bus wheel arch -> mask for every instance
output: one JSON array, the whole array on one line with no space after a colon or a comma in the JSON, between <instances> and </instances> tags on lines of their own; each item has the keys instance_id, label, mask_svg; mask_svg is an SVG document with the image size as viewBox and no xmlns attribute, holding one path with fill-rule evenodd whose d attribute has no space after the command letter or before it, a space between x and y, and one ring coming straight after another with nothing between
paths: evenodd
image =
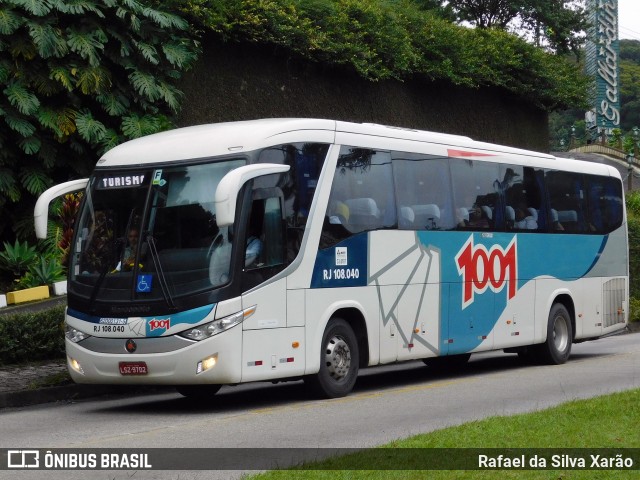
<instances>
[{"instance_id":1,"label":"bus wheel arch","mask_svg":"<svg viewBox=\"0 0 640 480\"><path fill-rule=\"evenodd\" d=\"M318 373L304 377L305 383L313 395L324 398L336 398L346 396L352 390L356 380L363 355L368 356L368 347L360 348L361 343L366 344L366 331L363 327L364 321L359 311L355 309L345 309L334 312L327 324L322 337L320 352L320 368Z\"/></svg>"},{"instance_id":2,"label":"bus wheel arch","mask_svg":"<svg viewBox=\"0 0 640 480\"><path fill-rule=\"evenodd\" d=\"M565 294L561 294L555 298L550 308L548 316L546 340L541 344L536 346L535 352L537 359L546 364L562 364L566 362L570 356L571 348L575 334L575 307L573 301L569 295Z\"/></svg>"}]
</instances>

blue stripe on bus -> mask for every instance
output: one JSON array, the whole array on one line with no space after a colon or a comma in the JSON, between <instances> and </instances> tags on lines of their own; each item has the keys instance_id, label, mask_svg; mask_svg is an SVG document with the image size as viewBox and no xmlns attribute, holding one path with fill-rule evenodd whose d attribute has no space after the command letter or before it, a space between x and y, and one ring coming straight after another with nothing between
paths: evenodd
<instances>
[{"instance_id":1,"label":"blue stripe on bus","mask_svg":"<svg viewBox=\"0 0 640 480\"><path fill-rule=\"evenodd\" d=\"M569 281L584 277L596 266L607 245L608 236L597 235L536 234L528 233L419 231L417 236L422 246L440 251L440 309L441 354L464 353L477 348L491 331L506 308L510 299L531 280L542 277L546 277ZM361 233L343 241L332 247L318 252L312 277L311 288L329 288L367 286L367 257L376 253L369 251L369 234ZM465 302L465 285L456 257L466 249L472 254L482 249L479 258L495 262L498 273L507 278L511 270L500 271L500 262L509 263L509 254L515 249L516 264L514 268L517 284L510 289L506 278L493 280L495 293L491 291L486 275L478 283L488 287L479 293L471 288L471 301ZM348 253L347 265L336 265L341 261L336 251L340 248L346 248ZM344 279L341 269L359 269L359 276L352 275ZM393 245L393 237L402 232L389 232L389 245ZM610 271L611 276L626 274L624 272ZM467 283L474 278L466 278Z\"/></svg>"},{"instance_id":2,"label":"blue stripe on bus","mask_svg":"<svg viewBox=\"0 0 640 480\"><path fill-rule=\"evenodd\" d=\"M149 337L161 336L171 327L182 324L189 325L193 325L197 324L206 318L215 308L216 304L211 304L186 311L168 315L164 315L144 317L104 317L87 314L71 308L67 308L67 315L86 322L94 324L113 325L126 325L134 318L141 318L145 324L145 335Z\"/></svg>"}]
</instances>

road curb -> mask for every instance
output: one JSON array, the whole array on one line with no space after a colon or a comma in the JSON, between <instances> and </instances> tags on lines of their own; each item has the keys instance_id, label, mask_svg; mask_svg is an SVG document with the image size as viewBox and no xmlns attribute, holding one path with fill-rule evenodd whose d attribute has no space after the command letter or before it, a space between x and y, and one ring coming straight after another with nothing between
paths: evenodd
<instances>
[{"instance_id":1,"label":"road curb","mask_svg":"<svg viewBox=\"0 0 640 480\"><path fill-rule=\"evenodd\" d=\"M118 385L89 385L72 384L66 385L29 390L24 390L13 392L8 392L0 393L0 409L22 407L55 402L72 402L79 400L104 396L133 395L160 393L164 393L174 391L172 387L150 387Z\"/></svg>"}]
</instances>

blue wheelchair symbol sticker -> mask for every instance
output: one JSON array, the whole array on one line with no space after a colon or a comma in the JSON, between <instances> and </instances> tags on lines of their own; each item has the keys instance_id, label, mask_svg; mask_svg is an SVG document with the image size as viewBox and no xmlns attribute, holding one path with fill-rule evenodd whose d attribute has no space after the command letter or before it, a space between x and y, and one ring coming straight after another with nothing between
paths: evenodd
<instances>
[{"instance_id":1,"label":"blue wheelchair symbol sticker","mask_svg":"<svg viewBox=\"0 0 640 480\"><path fill-rule=\"evenodd\" d=\"M151 291L152 283L152 274L140 274L137 278L136 291L139 293L146 293Z\"/></svg>"}]
</instances>

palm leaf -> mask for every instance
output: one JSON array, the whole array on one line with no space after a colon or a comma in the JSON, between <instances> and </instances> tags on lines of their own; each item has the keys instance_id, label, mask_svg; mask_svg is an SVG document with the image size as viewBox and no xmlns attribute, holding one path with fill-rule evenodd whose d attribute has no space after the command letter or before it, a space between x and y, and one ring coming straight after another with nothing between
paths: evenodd
<instances>
[{"instance_id":1,"label":"palm leaf","mask_svg":"<svg viewBox=\"0 0 640 480\"><path fill-rule=\"evenodd\" d=\"M4 118L5 121L10 128L24 137L28 137L34 134L36 130L35 126L25 119L14 115L5 113Z\"/></svg>"},{"instance_id":2,"label":"palm leaf","mask_svg":"<svg viewBox=\"0 0 640 480\"><path fill-rule=\"evenodd\" d=\"M111 86L111 78L108 70L100 66L95 66L81 69L77 69L75 73L76 77L76 84L80 89L81 92L86 95L93 94L100 94L106 91L108 91Z\"/></svg>"},{"instance_id":3,"label":"palm leaf","mask_svg":"<svg viewBox=\"0 0 640 480\"><path fill-rule=\"evenodd\" d=\"M26 168L20 172L20 179L23 187L29 192L34 195L38 195L45 191L52 183L51 178L42 171L31 168Z\"/></svg>"},{"instance_id":4,"label":"palm leaf","mask_svg":"<svg viewBox=\"0 0 640 480\"><path fill-rule=\"evenodd\" d=\"M88 110L81 111L76 118L76 124L78 132L83 139L92 144L98 144L104 137L107 130L104 124L94 118Z\"/></svg>"},{"instance_id":5,"label":"palm leaf","mask_svg":"<svg viewBox=\"0 0 640 480\"><path fill-rule=\"evenodd\" d=\"M74 80L72 72L68 69L62 66L56 67L51 67L50 78L58 82L68 91L72 91L75 85L75 80Z\"/></svg>"},{"instance_id":6,"label":"palm leaf","mask_svg":"<svg viewBox=\"0 0 640 480\"><path fill-rule=\"evenodd\" d=\"M116 95L111 93L107 94L100 95L96 97L107 113L111 116L120 116L127 112L129 108L130 103L126 97L122 95Z\"/></svg>"},{"instance_id":7,"label":"palm leaf","mask_svg":"<svg viewBox=\"0 0 640 480\"><path fill-rule=\"evenodd\" d=\"M43 16L49 13L51 9L49 2L40 0L13 0L10 2L23 8L33 15L38 16Z\"/></svg>"},{"instance_id":8,"label":"palm leaf","mask_svg":"<svg viewBox=\"0 0 640 480\"><path fill-rule=\"evenodd\" d=\"M164 100L173 111L177 111L180 106L180 99L183 94L179 90L168 83L164 82L160 82L159 87L159 91L163 100Z\"/></svg>"},{"instance_id":9,"label":"palm leaf","mask_svg":"<svg viewBox=\"0 0 640 480\"><path fill-rule=\"evenodd\" d=\"M40 150L41 142L37 137L31 136L32 137L25 138L19 141L19 146L26 154L31 155L36 153Z\"/></svg>"},{"instance_id":10,"label":"palm leaf","mask_svg":"<svg viewBox=\"0 0 640 480\"><path fill-rule=\"evenodd\" d=\"M166 59L168 60L170 64L179 68L186 68L193 64L197 57L196 51L187 47L184 43L169 43L167 44L163 44L162 49Z\"/></svg>"},{"instance_id":11,"label":"palm leaf","mask_svg":"<svg viewBox=\"0 0 640 480\"><path fill-rule=\"evenodd\" d=\"M102 155L116 146L120 144L123 140L119 134L115 130L111 129L107 129L104 137L101 142L101 147L98 154Z\"/></svg>"},{"instance_id":12,"label":"palm leaf","mask_svg":"<svg viewBox=\"0 0 640 480\"><path fill-rule=\"evenodd\" d=\"M91 0L65 0L64 2L60 2L58 6L59 10L64 13L68 13L76 15L84 15L88 12L94 13L100 18L105 18L104 13L96 6L96 2ZM103 1L102 3L107 3Z\"/></svg>"},{"instance_id":13,"label":"palm leaf","mask_svg":"<svg viewBox=\"0 0 640 480\"><path fill-rule=\"evenodd\" d=\"M12 67L11 63L5 60L0 60L0 83L2 83L3 84L7 82L11 75L12 69Z\"/></svg>"},{"instance_id":14,"label":"palm leaf","mask_svg":"<svg viewBox=\"0 0 640 480\"><path fill-rule=\"evenodd\" d=\"M99 65L100 61L100 54L104 49L104 45L101 41L97 32L88 33L73 31L69 31L67 37L67 42L70 49L82 57L81 58L88 61L90 65L95 66Z\"/></svg>"},{"instance_id":15,"label":"palm leaf","mask_svg":"<svg viewBox=\"0 0 640 480\"><path fill-rule=\"evenodd\" d=\"M135 69L129 76L129 80L139 95L146 97L149 101L154 102L161 97L156 81L156 77L150 73L145 73Z\"/></svg>"},{"instance_id":16,"label":"palm leaf","mask_svg":"<svg viewBox=\"0 0 640 480\"><path fill-rule=\"evenodd\" d=\"M55 57L60 58L67 54L68 50L68 47L60 29L46 23L42 24L35 22L28 22L29 34L37 48L40 55L44 58Z\"/></svg>"},{"instance_id":17,"label":"palm leaf","mask_svg":"<svg viewBox=\"0 0 640 480\"><path fill-rule=\"evenodd\" d=\"M13 106L21 113L26 115L30 115L36 112L40 104L39 100L34 94L30 92L20 83L16 81L9 84L3 91L11 104Z\"/></svg>"},{"instance_id":18,"label":"palm leaf","mask_svg":"<svg viewBox=\"0 0 640 480\"><path fill-rule=\"evenodd\" d=\"M162 12L154 9L150 7L147 7L142 10L144 16L150 19L160 27L163 28L175 28L181 30L186 30L188 27L188 23L183 19L179 17L166 12Z\"/></svg>"},{"instance_id":19,"label":"palm leaf","mask_svg":"<svg viewBox=\"0 0 640 480\"><path fill-rule=\"evenodd\" d=\"M13 171L7 168L0 168L0 193L4 196L8 198L13 202L17 202L20 198L20 191L17 184L15 176Z\"/></svg>"},{"instance_id":20,"label":"palm leaf","mask_svg":"<svg viewBox=\"0 0 640 480\"><path fill-rule=\"evenodd\" d=\"M136 115L132 115L127 117L124 117L121 126L122 132L128 137L132 139L155 133L161 128L161 122L157 117L150 115L145 115L141 117Z\"/></svg>"},{"instance_id":21,"label":"palm leaf","mask_svg":"<svg viewBox=\"0 0 640 480\"><path fill-rule=\"evenodd\" d=\"M2 8L0 11L0 34L7 35L11 35L21 26L23 22L23 18L15 12L9 8Z\"/></svg>"},{"instance_id":22,"label":"palm leaf","mask_svg":"<svg viewBox=\"0 0 640 480\"><path fill-rule=\"evenodd\" d=\"M138 50L143 56L147 61L156 66L159 63L158 52L154 46L144 42L138 42L134 40L134 44Z\"/></svg>"}]
</instances>

